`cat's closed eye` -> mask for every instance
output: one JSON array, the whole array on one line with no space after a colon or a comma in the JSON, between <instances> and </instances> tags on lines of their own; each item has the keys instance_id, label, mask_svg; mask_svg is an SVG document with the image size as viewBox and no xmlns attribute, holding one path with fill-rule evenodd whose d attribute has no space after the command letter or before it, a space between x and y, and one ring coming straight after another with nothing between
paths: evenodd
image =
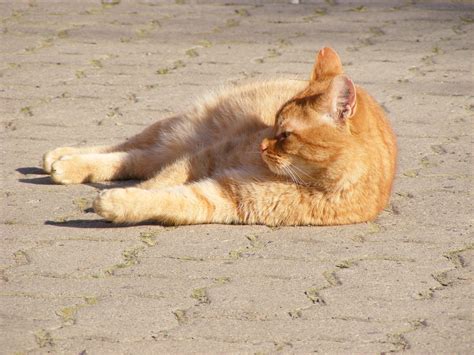
<instances>
[{"instance_id":1,"label":"cat's closed eye","mask_svg":"<svg viewBox=\"0 0 474 355\"><path fill-rule=\"evenodd\" d=\"M292 132L286 131L285 131L281 133L275 138L279 141L282 141L289 137L290 136Z\"/></svg>"}]
</instances>

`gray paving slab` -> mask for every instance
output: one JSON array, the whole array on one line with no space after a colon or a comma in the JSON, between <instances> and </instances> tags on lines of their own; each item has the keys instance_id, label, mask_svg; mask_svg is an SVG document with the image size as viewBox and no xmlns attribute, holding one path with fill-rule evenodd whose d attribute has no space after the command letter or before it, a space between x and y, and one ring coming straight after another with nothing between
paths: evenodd
<instances>
[{"instance_id":1,"label":"gray paving slab","mask_svg":"<svg viewBox=\"0 0 474 355\"><path fill-rule=\"evenodd\" d=\"M472 323L474 246L472 231L472 178L474 7L471 1L302 1L296 6L286 1L192 1L124 0L104 5L98 0L1 0L0 5L0 110L1 188L0 243L0 354L109 354L219 352L272 353L276 352L369 353L472 353L474 344ZM54 186L39 168L42 153L58 146L113 143L126 138L151 123L189 106L198 96L216 87L278 77L307 79L317 49L328 44L340 53L347 73L380 101L392 121L399 143L399 166L391 203L375 222L341 227L286 227L202 225L173 228L149 225L117 228L103 221L89 209L94 196L109 185Z\"/></svg>"}]
</instances>

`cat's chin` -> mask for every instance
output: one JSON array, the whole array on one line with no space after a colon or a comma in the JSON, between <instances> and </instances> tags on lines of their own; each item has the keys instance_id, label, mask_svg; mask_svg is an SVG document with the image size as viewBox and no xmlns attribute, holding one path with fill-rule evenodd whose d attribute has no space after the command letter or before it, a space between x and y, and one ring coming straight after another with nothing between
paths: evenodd
<instances>
[{"instance_id":1,"label":"cat's chin","mask_svg":"<svg viewBox=\"0 0 474 355\"><path fill-rule=\"evenodd\" d=\"M262 156L264 162L271 172L278 176L283 177L287 180L291 181L297 185L307 186L311 186L311 183L303 180L301 176L301 172L295 171L295 167L291 168L291 165L286 167L280 167L276 165L270 161L268 161ZM304 176L306 174L303 172Z\"/></svg>"},{"instance_id":2,"label":"cat's chin","mask_svg":"<svg viewBox=\"0 0 474 355\"><path fill-rule=\"evenodd\" d=\"M284 169L281 168L277 166L275 166L275 164L270 161L266 160L264 156L262 157L265 164L271 172L278 176L289 177L287 173L285 173Z\"/></svg>"},{"instance_id":3,"label":"cat's chin","mask_svg":"<svg viewBox=\"0 0 474 355\"><path fill-rule=\"evenodd\" d=\"M274 165L271 161L268 160L265 153L261 154L261 156L264 163L271 172L277 175L283 175L283 173L276 167Z\"/></svg>"},{"instance_id":4,"label":"cat's chin","mask_svg":"<svg viewBox=\"0 0 474 355\"><path fill-rule=\"evenodd\" d=\"M287 174L286 174L280 169L267 163L268 168L275 174L281 176L287 176Z\"/></svg>"}]
</instances>

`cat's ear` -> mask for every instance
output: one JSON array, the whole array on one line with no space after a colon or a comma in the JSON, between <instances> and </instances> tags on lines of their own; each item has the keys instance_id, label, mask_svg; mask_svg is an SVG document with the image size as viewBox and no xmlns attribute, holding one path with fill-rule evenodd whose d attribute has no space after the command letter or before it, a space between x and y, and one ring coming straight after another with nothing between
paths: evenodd
<instances>
[{"instance_id":1,"label":"cat's ear","mask_svg":"<svg viewBox=\"0 0 474 355\"><path fill-rule=\"evenodd\" d=\"M316 61L311 76L311 81L322 81L343 73L342 64L338 54L331 48L327 47L323 47L318 53L316 57Z\"/></svg>"},{"instance_id":2,"label":"cat's ear","mask_svg":"<svg viewBox=\"0 0 474 355\"><path fill-rule=\"evenodd\" d=\"M332 81L328 90L329 112L335 121L342 123L347 119L353 116L356 111L356 89L354 84L348 76L344 75L337 75Z\"/></svg>"}]
</instances>

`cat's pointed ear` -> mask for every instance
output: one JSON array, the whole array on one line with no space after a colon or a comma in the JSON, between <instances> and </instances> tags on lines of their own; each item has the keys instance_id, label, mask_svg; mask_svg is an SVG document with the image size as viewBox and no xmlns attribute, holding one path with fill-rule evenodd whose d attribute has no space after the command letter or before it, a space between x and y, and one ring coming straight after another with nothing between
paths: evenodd
<instances>
[{"instance_id":1,"label":"cat's pointed ear","mask_svg":"<svg viewBox=\"0 0 474 355\"><path fill-rule=\"evenodd\" d=\"M342 123L347 119L353 116L356 111L356 89L354 84L348 76L344 75L337 75L332 81L328 90L329 108L329 112L335 121Z\"/></svg>"},{"instance_id":2,"label":"cat's pointed ear","mask_svg":"<svg viewBox=\"0 0 474 355\"><path fill-rule=\"evenodd\" d=\"M343 73L342 64L338 54L331 48L327 47L323 47L318 53L316 57L316 61L311 76L311 81L322 81Z\"/></svg>"}]
</instances>

